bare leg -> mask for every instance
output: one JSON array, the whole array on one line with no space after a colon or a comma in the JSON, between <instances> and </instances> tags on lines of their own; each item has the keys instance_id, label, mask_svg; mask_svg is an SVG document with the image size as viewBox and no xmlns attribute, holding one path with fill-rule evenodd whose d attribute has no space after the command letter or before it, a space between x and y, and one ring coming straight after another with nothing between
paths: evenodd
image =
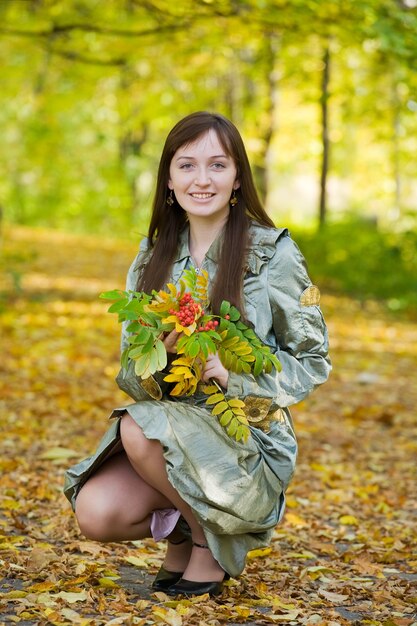
<instances>
[{"instance_id":1,"label":"bare leg","mask_svg":"<svg viewBox=\"0 0 417 626\"><path fill-rule=\"evenodd\" d=\"M77 495L75 512L81 530L86 537L99 541L118 541L139 539L151 536L150 527L151 514L153 510L173 507L171 502L163 495L146 482L134 469L128 459L125 452L121 452L107 460L85 484Z\"/></svg>"},{"instance_id":2,"label":"bare leg","mask_svg":"<svg viewBox=\"0 0 417 626\"><path fill-rule=\"evenodd\" d=\"M121 421L120 431L123 446L132 466L142 479L161 494L179 510L189 525L191 530L193 541L202 544L206 543L204 531L195 517L191 508L180 496L168 480L165 461L160 442L155 440L148 440L141 429L129 415L125 414ZM224 571L212 555L210 550L193 547L189 562L183 576L186 580L201 581L217 581L223 579ZM172 547L169 543L169 552Z\"/></svg>"}]
</instances>

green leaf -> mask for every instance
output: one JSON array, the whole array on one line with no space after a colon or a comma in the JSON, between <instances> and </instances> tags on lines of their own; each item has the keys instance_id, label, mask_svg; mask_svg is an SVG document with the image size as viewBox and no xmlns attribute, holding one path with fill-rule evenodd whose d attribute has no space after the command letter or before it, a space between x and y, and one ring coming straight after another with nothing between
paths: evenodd
<instances>
[{"instance_id":1,"label":"green leaf","mask_svg":"<svg viewBox=\"0 0 417 626\"><path fill-rule=\"evenodd\" d=\"M139 324L140 328L138 332L136 334L135 343L142 344L142 345L146 344L149 340L151 337L153 341L153 334L151 330L147 327L143 326Z\"/></svg>"},{"instance_id":2,"label":"green leaf","mask_svg":"<svg viewBox=\"0 0 417 626\"><path fill-rule=\"evenodd\" d=\"M225 300L223 301L222 302L220 308L220 315L223 317L229 313L231 306L229 302Z\"/></svg>"},{"instance_id":3,"label":"green leaf","mask_svg":"<svg viewBox=\"0 0 417 626\"><path fill-rule=\"evenodd\" d=\"M126 370L128 369L129 359L129 348L127 348L122 352L121 359L121 366Z\"/></svg>"},{"instance_id":4,"label":"green leaf","mask_svg":"<svg viewBox=\"0 0 417 626\"><path fill-rule=\"evenodd\" d=\"M126 327L126 331L132 333L137 333L142 327L142 325L138 322L136 320L132 322Z\"/></svg>"},{"instance_id":5,"label":"green leaf","mask_svg":"<svg viewBox=\"0 0 417 626\"><path fill-rule=\"evenodd\" d=\"M209 353L214 354L217 352L217 348L214 342L211 337L212 336L206 336L208 337L204 337L207 347Z\"/></svg>"},{"instance_id":6,"label":"green leaf","mask_svg":"<svg viewBox=\"0 0 417 626\"><path fill-rule=\"evenodd\" d=\"M240 361L241 368L244 373L249 374L251 373L251 368L250 364L244 361Z\"/></svg>"},{"instance_id":7,"label":"green leaf","mask_svg":"<svg viewBox=\"0 0 417 626\"><path fill-rule=\"evenodd\" d=\"M249 437L250 433L250 429L246 426L242 424L238 426L236 433L236 441L238 441L242 440L246 443Z\"/></svg>"},{"instance_id":8,"label":"green leaf","mask_svg":"<svg viewBox=\"0 0 417 626\"><path fill-rule=\"evenodd\" d=\"M254 375L256 376L260 375L263 370L263 361L262 357L263 356L258 353L256 353L255 358L255 364L253 370Z\"/></svg>"},{"instance_id":9,"label":"green leaf","mask_svg":"<svg viewBox=\"0 0 417 626\"><path fill-rule=\"evenodd\" d=\"M239 427L239 422L238 422L235 417L230 423L228 427L227 428L227 432L229 436L234 437L237 431L238 425Z\"/></svg>"},{"instance_id":10,"label":"green leaf","mask_svg":"<svg viewBox=\"0 0 417 626\"><path fill-rule=\"evenodd\" d=\"M127 303L125 307L126 311L130 311L134 312L138 315L141 315L143 311L143 302L139 301L136 299L132 299Z\"/></svg>"},{"instance_id":11,"label":"green leaf","mask_svg":"<svg viewBox=\"0 0 417 626\"><path fill-rule=\"evenodd\" d=\"M198 341L193 341L195 342L192 342L189 348L189 353L188 353L191 358L195 358L199 353L201 349L200 345L199 345ZM205 357L208 355L203 352Z\"/></svg>"},{"instance_id":12,"label":"green leaf","mask_svg":"<svg viewBox=\"0 0 417 626\"><path fill-rule=\"evenodd\" d=\"M150 354L146 353L136 360L135 361L135 374L140 377L147 371L149 364L150 358Z\"/></svg>"},{"instance_id":13,"label":"green leaf","mask_svg":"<svg viewBox=\"0 0 417 626\"><path fill-rule=\"evenodd\" d=\"M134 347L130 349L129 353L129 357L134 360L139 358L139 357L143 355L143 347L141 344L140 346Z\"/></svg>"},{"instance_id":14,"label":"green leaf","mask_svg":"<svg viewBox=\"0 0 417 626\"><path fill-rule=\"evenodd\" d=\"M158 351L155 345L150 353L150 357L149 370L150 374L154 374L158 369Z\"/></svg>"},{"instance_id":15,"label":"green leaf","mask_svg":"<svg viewBox=\"0 0 417 626\"><path fill-rule=\"evenodd\" d=\"M240 340L238 336L233 336L235 337L228 338L224 341L222 343L222 347L225 349L230 349L238 345Z\"/></svg>"},{"instance_id":16,"label":"green leaf","mask_svg":"<svg viewBox=\"0 0 417 626\"><path fill-rule=\"evenodd\" d=\"M233 412L229 409L224 411L219 420L221 425L224 427L227 426L230 421L233 417Z\"/></svg>"},{"instance_id":17,"label":"green leaf","mask_svg":"<svg viewBox=\"0 0 417 626\"><path fill-rule=\"evenodd\" d=\"M126 300L126 292L121 290L109 290L111 291L102 292L99 296L100 298L105 299L114 300L119 299L124 296Z\"/></svg>"},{"instance_id":18,"label":"green leaf","mask_svg":"<svg viewBox=\"0 0 417 626\"><path fill-rule=\"evenodd\" d=\"M166 367L167 363L167 352L164 344L161 340L157 340L156 344L155 345L157 356L158 361L158 365L157 369L158 371L162 370Z\"/></svg>"},{"instance_id":19,"label":"green leaf","mask_svg":"<svg viewBox=\"0 0 417 626\"><path fill-rule=\"evenodd\" d=\"M238 309L236 307L232 306L231 306L229 311L230 319L231 321L235 322L240 319L240 313Z\"/></svg>"},{"instance_id":20,"label":"green leaf","mask_svg":"<svg viewBox=\"0 0 417 626\"><path fill-rule=\"evenodd\" d=\"M147 340L143 345L143 352L148 352L153 348L154 342L154 337L153 333L149 333L149 336Z\"/></svg>"},{"instance_id":21,"label":"green leaf","mask_svg":"<svg viewBox=\"0 0 417 626\"><path fill-rule=\"evenodd\" d=\"M126 311L124 308L123 310L119 312L119 322L137 320L138 316L136 312L130 311Z\"/></svg>"},{"instance_id":22,"label":"green leaf","mask_svg":"<svg viewBox=\"0 0 417 626\"><path fill-rule=\"evenodd\" d=\"M122 311L125 307L126 303L126 299L122 299L115 302L108 308L108 312L110 313L114 313Z\"/></svg>"}]
</instances>

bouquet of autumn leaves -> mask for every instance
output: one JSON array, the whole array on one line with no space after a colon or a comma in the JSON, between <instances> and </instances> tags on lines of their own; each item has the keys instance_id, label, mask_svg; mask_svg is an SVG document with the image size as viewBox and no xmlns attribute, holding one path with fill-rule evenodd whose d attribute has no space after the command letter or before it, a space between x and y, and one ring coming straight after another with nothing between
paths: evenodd
<instances>
[{"instance_id":1,"label":"bouquet of autumn leaves","mask_svg":"<svg viewBox=\"0 0 417 626\"><path fill-rule=\"evenodd\" d=\"M184 271L178 287L169 282L164 289L150 295L143 292L115 290L102 293L99 297L114 301L107 311L118 314L119 322L127 322L128 346L121 355L121 365L127 370L129 359L134 360L135 374L143 380L160 371L166 370L165 381L173 384L169 394L173 396L189 396L195 393L202 377L207 358L216 352L225 368L236 373L252 373L256 376L264 372L270 372L274 366L278 371L282 368L277 358L270 350L242 320L238 309L225 300L221 303L219 315L209 314L208 277L206 270L199 273L193 268ZM210 384L199 387L208 396L206 403L230 436L238 440L247 441L250 431L243 401L237 398L227 399L219 385L214 380ZM176 358L169 364L163 338L174 329L181 334L178 340Z\"/></svg>"}]
</instances>

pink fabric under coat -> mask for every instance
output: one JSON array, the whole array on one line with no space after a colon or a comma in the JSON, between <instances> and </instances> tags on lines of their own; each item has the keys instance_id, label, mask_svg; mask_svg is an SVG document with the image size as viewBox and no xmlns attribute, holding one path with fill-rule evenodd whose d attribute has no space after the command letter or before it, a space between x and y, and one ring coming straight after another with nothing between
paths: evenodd
<instances>
[{"instance_id":1,"label":"pink fabric under coat","mask_svg":"<svg viewBox=\"0 0 417 626\"><path fill-rule=\"evenodd\" d=\"M175 527L181 514L177 509L169 508L165 509L159 509L152 512L152 515L150 527L152 535L155 541L159 541L171 534Z\"/></svg>"}]
</instances>

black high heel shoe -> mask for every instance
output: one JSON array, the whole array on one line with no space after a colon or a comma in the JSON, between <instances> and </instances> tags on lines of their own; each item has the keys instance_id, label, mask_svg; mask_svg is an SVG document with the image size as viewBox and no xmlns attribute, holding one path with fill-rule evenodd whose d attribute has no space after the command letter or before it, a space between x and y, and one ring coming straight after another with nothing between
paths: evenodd
<instances>
[{"instance_id":1,"label":"black high heel shoe","mask_svg":"<svg viewBox=\"0 0 417 626\"><path fill-rule=\"evenodd\" d=\"M159 570L152 584L152 589L159 591L166 591L172 585L176 583L181 579L183 572L174 572L168 570L162 565ZM188 537L184 537L184 538L176 542L170 540L168 541L174 545L179 545L183 543L188 540Z\"/></svg>"},{"instance_id":2,"label":"black high heel shoe","mask_svg":"<svg viewBox=\"0 0 417 626\"><path fill-rule=\"evenodd\" d=\"M165 592L169 595L174 596L178 595L193 596L203 595L208 593L211 596L217 596L222 592L224 581L229 580L231 576L225 572L223 580L219 581L203 582L193 581L181 578L170 586ZM205 544L200 544L193 541L193 546L201 548L209 549L209 546Z\"/></svg>"}]
</instances>

